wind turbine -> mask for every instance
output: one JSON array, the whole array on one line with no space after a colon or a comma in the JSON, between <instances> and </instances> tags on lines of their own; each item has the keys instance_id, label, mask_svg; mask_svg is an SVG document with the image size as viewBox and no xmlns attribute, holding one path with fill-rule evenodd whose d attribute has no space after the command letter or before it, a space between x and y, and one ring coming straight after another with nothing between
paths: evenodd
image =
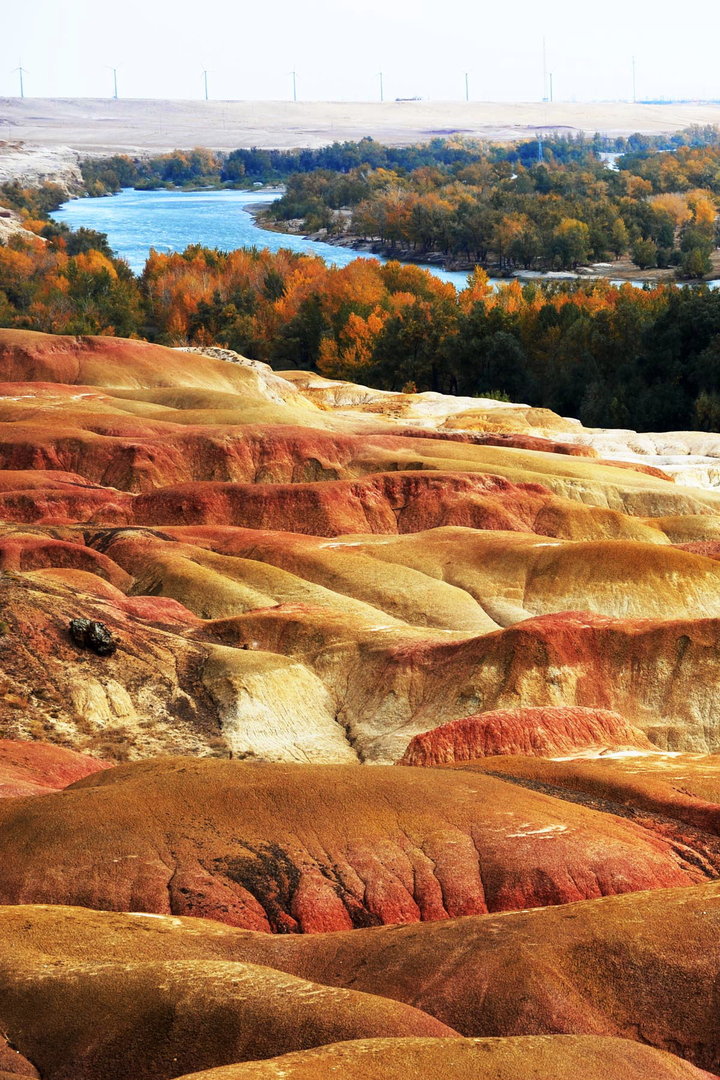
<instances>
[{"instance_id":1,"label":"wind turbine","mask_svg":"<svg viewBox=\"0 0 720 1080\"><path fill-rule=\"evenodd\" d=\"M290 73L292 78L293 96L293 101L297 103L297 90L296 73L295 69Z\"/></svg>"},{"instance_id":2,"label":"wind turbine","mask_svg":"<svg viewBox=\"0 0 720 1080\"><path fill-rule=\"evenodd\" d=\"M380 102L383 103L384 101L384 92L383 75L383 71L378 73L379 82L380 98Z\"/></svg>"},{"instance_id":3,"label":"wind turbine","mask_svg":"<svg viewBox=\"0 0 720 1080\"><path fill-rule=\"evenodd\" d=\"M19 80L20 96L23 100L25 96L24 91L24 75L29 73L22 65L21 61L19 67L13 70L13 73L19 73Z\"/></svg>"},{"instance_id":4,"label":"wind turbine","mask_svg":"<svg viewBox=\"0 0 720 1080\"><path fill-rule=\"evenodd\" d=\"M113 74L113 97L116 101L118 98L118 81L117 76L118 68L115 66L105 65Z\"/></svg>"},{"instance_id":5,"label":"wind turbine","mask_svg":"<svg viewBox=\"0 0 720 1080\"><path fill-rule=\"evenodd\" d=\"M210 100L209 99L208 78L209 70L206 69L202 69L203 78L204 84L204 96L206 101Z\"/></svg>"}]
</instances>

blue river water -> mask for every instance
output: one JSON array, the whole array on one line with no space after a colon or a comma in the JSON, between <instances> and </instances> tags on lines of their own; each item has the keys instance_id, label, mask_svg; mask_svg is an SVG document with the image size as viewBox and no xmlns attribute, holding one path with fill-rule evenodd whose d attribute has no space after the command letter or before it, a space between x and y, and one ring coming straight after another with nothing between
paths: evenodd
<instances>
[{"instance_id":1,"label":"blue river water","mask_svg":"<svg viewBox=\"0 0 720 1080\"><path fill-rule=\"evenodd\" d=\"M247 207L274 202L280 193L275 190L246 191L226 190L194 191L140 191L125 189L113 196L75 199L64 204L51 215L57 222L64 222L73 228L87 227L107 234L112 249L127 262L135 273L141 273L151 247L161 252L182 251L192 243L227 251L242 247L266 248L275 252L282 248L305 254L320 256L330 265L343 266L358 258L376 258L383 262L388 260L367 253L308 239L301 236L260 229ZM467 284L467 271L450 271L419 263L438 277L461 290ZM708 282L711 288L720 288L720 279ZM632 285L641 286L642 281L631 281ZM496 287L501 281L490 279Z\"/></svg>"},{"instance_id":2,"label":"blue river water","mask_svg":"<svg viewBox=\"0 0 720 1080\"><path fill-rule=\"evenodd\" d=\"M278 191L140 191L125 189L115 195L96 198L82 198L69 201L52 214L53 219L74 228L85 227L106 233L113 250L128 262L134 273L141 273L151 247L161 252L182 251L192 243L227 251L242 247L258 247L276 251L282 248L305 254L319 255L331 265L344 266L359 257L375 258L369 254L310 240L304 237L265 230L259 227L247 209L248 205L268 204L278 197ZM451 272L428 266L439 277L461 289L467 282L467 272Z\"/></svg>"}]
</instances>

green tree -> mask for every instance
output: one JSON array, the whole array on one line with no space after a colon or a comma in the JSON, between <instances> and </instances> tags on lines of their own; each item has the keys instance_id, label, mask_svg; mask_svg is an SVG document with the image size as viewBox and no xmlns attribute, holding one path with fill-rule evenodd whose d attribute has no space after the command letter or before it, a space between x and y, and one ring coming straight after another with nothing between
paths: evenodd
<instances>
[{"instance_id":1,"label":"green tree","mask_svg":"<svg viewBox=\"0 0 720 1080\"><path fill-rule=\"evenodd\" d=\"M590 233L588 225L578 219L564 218L553 232L552 248L557 267L561 269L569 269L587 261L590 247Z\"/></svg>"},{"instance_id":2,"label":"green tree","mask_svg":"<svg viewBox=\"0 0 720 1080\"><path fill-rule=\"evenodd\" d=\"M711 271L712 265L708 252L702 247L693 247L688 250L682 252L679 271L681 277L688 279L701 279Z\"/></svg>"},{"instance_id":3,"label":"green tree","mask_svg":"<svg viewBox=\"0 0 720 1080\"><path fill-rule=\"evenodd\" d=\"M282 328L272 347L271 362L278 368L299 368L305 370L312 370L316 368L322 337L329 329L323 310L321 297L317 293L313 293L301 302L297 314Z\"/></svg>"},{"instance_id":4,"label":"green tree","mask_svg":"<svg viewBox=\"0 0 720 1080\"><path fill-rule=\"evenodd\" d=\"M627 228L621 217L617 217L613 222L610 232L610 248L616 258L620 258L629 249L629 236Z\"/></svg>"},{"instance_id":5,"label":"green tree","mask_svg":"<svg viewBox=\"0 0 720 1080\"><path fill-rule=\"evenodd\" d=\"M650 239L638 239L633 246L631 254L633 262L642 270L657 266L658 258L658 249L656 244Z\"/></svg>"},{"instance_id":6,"label":"green tree","mask_svg":"<svg viewBox=\"0 0 720 1080\"><path fill-rule=\"evenodd\" d=\"M695 416L695 427L700 430L715 432L720 432L720 395L702 391L696 399L694 408Z\"/></svg>"}]
</instances>

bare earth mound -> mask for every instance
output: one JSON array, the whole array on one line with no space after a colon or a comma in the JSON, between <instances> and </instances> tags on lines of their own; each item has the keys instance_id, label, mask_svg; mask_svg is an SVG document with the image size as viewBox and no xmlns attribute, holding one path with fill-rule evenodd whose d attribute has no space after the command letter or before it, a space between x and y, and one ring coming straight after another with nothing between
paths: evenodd
<instances>
[{"instance_id":1,"label":"bare earth mound","mask_svg":"<svg viewBox=\"0 0 720 1080\"><path fill-rule=\"evenodd\" d=\"M86 778L63 793L38 800L10 800L0 807L0 903L76 903L94 908L208 916L240 927L283 933L311 933L562 903L627 891L703 882L720 872L720 851L685 836L682 846L659 831L520 787L489 776L453 770L266 765L191 759L163 759L121 767Z\"/></svg>"},{"instance_id":2,"label":"bare earth mound","mask_svg":"<svg viewBox=\"0 0 720 1080\"><path fill-rule=\"evenodd\" d=\"M447 1026L409 1006L376 996L322 986L257 965L217 961L176 961L116 964L49 960L29 966L0 957L0 980L2 984L1 1023L15 1046L20 1046L45 1080L163 1080L187 1072L355 1038L453 1035Z\"/></svg>"},{"instance_id":3,"label":"bare earth mound","mask_svg":"<svg viewBox=\"0 0 720 1080\"><path fill-rule=\"evenodd\" d=\"M336 985L346 985L399 999L430 1012L465 1035L492 1037L525 1034L555 1033L623 1036L672 1052L712 1072L720 1072L720 1042L715 1003L715 989L720 971L716 941L720 916L720 886L713 884L698 888L642 893L538 910L315 937L274 938L255 936L242 955Z\"/></svg>"},{"instance_id":4,"label":"bare earth mound","mask_svg":"<svg viewBox=\"0 0 720 1080\"><path fill-rule=\"evenodd\" d=\"M0 740L0 798L47 794L60 790L90 774L109 767L108 763L59 747L48 744Z\"/></svg>"},{"instance_id":5,"label":"bare earth mound","mask_svg":"<svg viewBox=\"0 0 720 1080\"><path fill-rule=\"evenodd\" d=\"M631 894L536 910L318 935L271 935L241 930L210 921L97 912L57 906L0 908L0 952L3 986L12 987L12 998L0 997L0 1022L7 1003L20 1002L36 1049L45 1046L48 1059L58 1060L58 1047L47 1037L46 1025L67 1024L60 990L75 985L73 993L89 995L98 972L114 973L120 1002L140 1015L163 995L168 1002L179 982L169 982L165 991L151 986L135 1005L131 986L137 985L139 969L155 970L163 964L182 973L208 968L207 987L216 983L218 970L250 964L265 966L330 986L349 988L412 1005L469 1037L496 1038L544 1035L616 1036L677 1054L699 1067L719 1072L720 1048L714 993L720 971L716 945L720 916L720 885ZM193 977L190 1013L200 1025L205 1005ZM73 1015L74 1032L89 1031L89 1019ZM270 1031L255 1035L272 1055ZM620 1047L608 1043L609 1060L619 1060ZM545 1048L563 1060L562 1043ZM31 1061L30 1043L19 1046ZM121 1024L114 1010L110 1027ZM50 994L55 977L58 993Z\"/></svg>"},{"instance_id":6,"label":"bare earth mound","mask_svg":"<svg viewBox=\"0 0 720 1080\"><path fill-rule=\"evenodd\" d=\"M446 1077L450 1080L527 1080L540 1077L545 1080L605 1080L613 1074L628 1080L700 1080L711 1075L672 1055L621 1039L560 1036L535 1036L487 1040L447 1040L416 1039L359 1041L319 1048L260 1063L243 1064L196 1074L184 1080L323 1080L336 1073L346 1080L406 1080L410 1077Z\"/></svg>"},{"instance_id":7,"label":"bare earth mound","mask_svg":"<svg viewBox=\"0 0 720 1080\"><path fill-rule=\"evenodd\" d=\"M559 797L587 804L622 807L625 814L637 820L653 816L671 821L687 823L712 835L720 835L720 756L653 753L638 755L632 753L611 755L607 757L558 761L543 761L522 757L504 757L485 762L469 762L459 767L472 771L487 771Z\"/></svg>"}]
</instances>

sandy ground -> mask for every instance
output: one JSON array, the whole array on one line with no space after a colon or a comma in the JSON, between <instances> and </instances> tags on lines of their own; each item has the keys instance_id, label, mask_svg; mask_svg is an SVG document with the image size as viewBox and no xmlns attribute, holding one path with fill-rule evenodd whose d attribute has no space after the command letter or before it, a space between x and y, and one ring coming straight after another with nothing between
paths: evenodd
<instances>
[{"instance_id":1,"label":"sandy ground","mask_svg":"<svg viewBox=\"0 0 720 1080\"><path fill-rule=\"evenodd\" d=\"M599 131L615 134L674 132L694 123L720 123L720 105L696 104L670 105L645 105L625 103L564 104L443 102L369 103L170 101L149 100L0 98L0 139L53 148L68 147L81 152L164 150L202 145L221 150L253 145L266 148L318 147L335 140L356 139L369 135L391 145L404 145L455 132L488 139L509 140L543 131Z\"/></svg>"}]
</instances>

